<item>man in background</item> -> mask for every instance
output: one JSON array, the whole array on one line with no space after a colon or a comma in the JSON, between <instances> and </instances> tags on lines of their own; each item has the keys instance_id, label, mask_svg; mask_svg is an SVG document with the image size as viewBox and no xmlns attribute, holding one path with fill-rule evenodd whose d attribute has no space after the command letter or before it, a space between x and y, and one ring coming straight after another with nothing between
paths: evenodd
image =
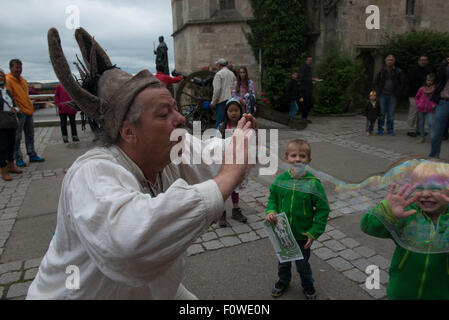
<instances>
[{"instance_id":1,"label":"man in background","mask_svg":"<svg viewBox=\"0 0 449 320\"><path fill-rule=\"evenodd\" d=\"M23 157L20 146L21 145L22 131L24 131L26 149L30 162L42 162L46 160L36 155L34 144L34 123L33 119L34 109L33 103L29 96L29 87L27 81L21 76L22 72L22 62L18 59L12 59L9 64L10 69L10 73L6 75L7 81L7 88L11 93L19 109L17 116L18 118L18 127L16 132L16 136L14 156L17 166L22 167L27 166L23 160Z\"/></svg>"},{"instance_id":2,"label":"man in background","mask_svg":"<svg viewBox=\"0 0 449 320\"><path fill-rule=\"evenodd\" d=\"M415 97L420 87L424 85L426 76L432 72L432 68L428 65L429 61L427 56L423 55L419 56L418 64L408 73L408 83L409 109L407 122L409 129L407 136L414 137L418 136L418 126L417 107L415 101Z\"/></svg>"},{"instance_id":3,"label":"man in background","mask_svg":"<svg viewBox=\"0 0 449 320\"><path fill-rule=\"evenodd\" d=\"M225 59L221 58L216 62L216 66L219 71L215 75L213 82L213 95L211 105L212 108L215 108L215 117L216 121L215 128L216 130L224 118L224 111L226 106L226 102L232 97L232 86L236 78L235 74L227 68L228 63Z\"/></svg>"}]
</instances>

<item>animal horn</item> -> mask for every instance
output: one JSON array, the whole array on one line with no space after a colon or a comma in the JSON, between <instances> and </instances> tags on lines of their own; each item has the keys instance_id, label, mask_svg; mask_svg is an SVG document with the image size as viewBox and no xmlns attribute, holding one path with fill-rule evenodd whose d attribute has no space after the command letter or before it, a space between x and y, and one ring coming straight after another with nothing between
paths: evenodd
<instances>
[{"instance_id":1,"label":"animal horn","mask_svg":"<svg viewBox=\"0 0 449 320\"><path fill-rule=\"evenodd\" d=\"M70 96L77 104L82 111L88 116L95 119L102 119L101 113L99 113L102 103L101 99L91 94L80 86L73 77L69 66L62 50L59 34L56 28L51 28L48 32L48 42L50 59L52 63L55 73L62 85Z\"/></svg>"},{"instance_id":2,"label":"animal horn","mask_svg":"<svg viewBox=\"0 0 449 320\"><path fill-rule=\"evenodd\" d=\"M78 28L75 32L75 37L78 43L86 65L90 72L90 75L93 76L98 73L101 74L112 67L112 64L109 57L102 47L98 43L86 30L82 28Z\"/></svg>"}]
</instances>

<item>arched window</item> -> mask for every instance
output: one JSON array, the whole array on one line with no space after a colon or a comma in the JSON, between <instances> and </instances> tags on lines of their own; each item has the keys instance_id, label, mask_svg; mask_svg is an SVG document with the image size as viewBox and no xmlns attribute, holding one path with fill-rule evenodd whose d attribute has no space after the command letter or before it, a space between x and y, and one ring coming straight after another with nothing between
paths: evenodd
<instances>
[{"instance_id":1,"label":"arched window","mask_svg":"<svg viewBox=\"0 0 449 320\"><path fill-rule=\"evenodd\" d=\"M407 0L406 3L406 15L413 16L415 13L415 0Z\"/></svg>"},{"instance_id":2,"label":"arched window","mask_svg":"<svg viewBox=\"0 0 449 320\"><path fill-rule=\"evenodd\" d=\"M220 8L221 10L230 9L235 9L235 0L220 0Z\"/></svg>"}]
</instances>

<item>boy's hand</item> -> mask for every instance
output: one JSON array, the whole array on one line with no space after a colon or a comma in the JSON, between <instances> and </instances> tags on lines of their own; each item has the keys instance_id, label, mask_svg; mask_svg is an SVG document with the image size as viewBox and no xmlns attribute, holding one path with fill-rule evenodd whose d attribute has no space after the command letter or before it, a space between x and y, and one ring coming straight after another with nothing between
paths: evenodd
<instances>
[{"instance_id":1,"label":"boy's hand","mask_svg":"<svg viewBox=\"0 0 449 320\"><path fill-rule=\"evenodd\" d=\"M276 213L272 212L270 213L266 216L265 221L271 224L277 224L277 218Z\"/></svg>"},{"instance_id":2,"label":"boy's hand","mask_svg":"<svg viewBox=\"0 0 449 320\"><path fill-rule=\"evenodd\" d=\"M310 238L306 233L302 233L302 235L303 235L307 237L308 237L307 241L304 247L305 250L306 248L306 250L310 248L313 243L314 239Z\"/></svg>"},{"instance_id":3,"label":"boy's hand","mask_svg":"<svg viewBox=\"0 0 449 320\"><path fill-rule=\"evenodd\" d=\"M393 184L388 195L386 199L395 217L399 219L407 217L416 213L416 210L403 211L409 206L413 203L419 199L419 193L415 194L412 198L408 199L412 192L415 190L416 186L414 185L412 186L408 184L404 185L399 192L395 194L394 192L398 184Z\"/></svg>"}]
</instances>

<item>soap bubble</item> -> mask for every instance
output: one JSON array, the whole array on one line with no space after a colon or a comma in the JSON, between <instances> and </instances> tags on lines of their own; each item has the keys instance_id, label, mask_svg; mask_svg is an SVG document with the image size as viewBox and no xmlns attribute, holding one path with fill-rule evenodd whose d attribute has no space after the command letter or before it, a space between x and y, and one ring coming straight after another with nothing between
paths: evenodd
<instances>
[{"instance_id":1,"label":"soap bubble","mask_svg":"<svg viewBox=\"0 0 449 320\"><path fill-rule=\"evenodd\" d=\"M334 190L326 190L328 194L332 194L332 200L330 204L331 211L346 214L365 213L373 215L381 222L390 233L397 244L408 250L421 253L442 253L449 252L449 215L441 215L437 223L433 222L427 214L417 205L417 213L409 218L402 218L397 221L386 216L384 211L377 206L385 199L389 192L392 184L397 184L396 193L406 184L413 185L417 187L409 197L411 198L417 192L429 191L434 192L442 192L449 189L449 164L425 160L413 159L399 164L390 169L384 174L370 177L359 183L348 183L318 170L313 169L308 165L304 166L300 165L292 166L289 171L292 179L284 180L276 179L273 185L288 191L297 191L310 194L327 201L327 197L317 185L313 176L323 183L328 182ZM418 175L420 170L413 171L419 164L426 164L418 169L427 168L422 176ZM304 170L310 174L304 175Z\"/></svg>"}]
</instances>

